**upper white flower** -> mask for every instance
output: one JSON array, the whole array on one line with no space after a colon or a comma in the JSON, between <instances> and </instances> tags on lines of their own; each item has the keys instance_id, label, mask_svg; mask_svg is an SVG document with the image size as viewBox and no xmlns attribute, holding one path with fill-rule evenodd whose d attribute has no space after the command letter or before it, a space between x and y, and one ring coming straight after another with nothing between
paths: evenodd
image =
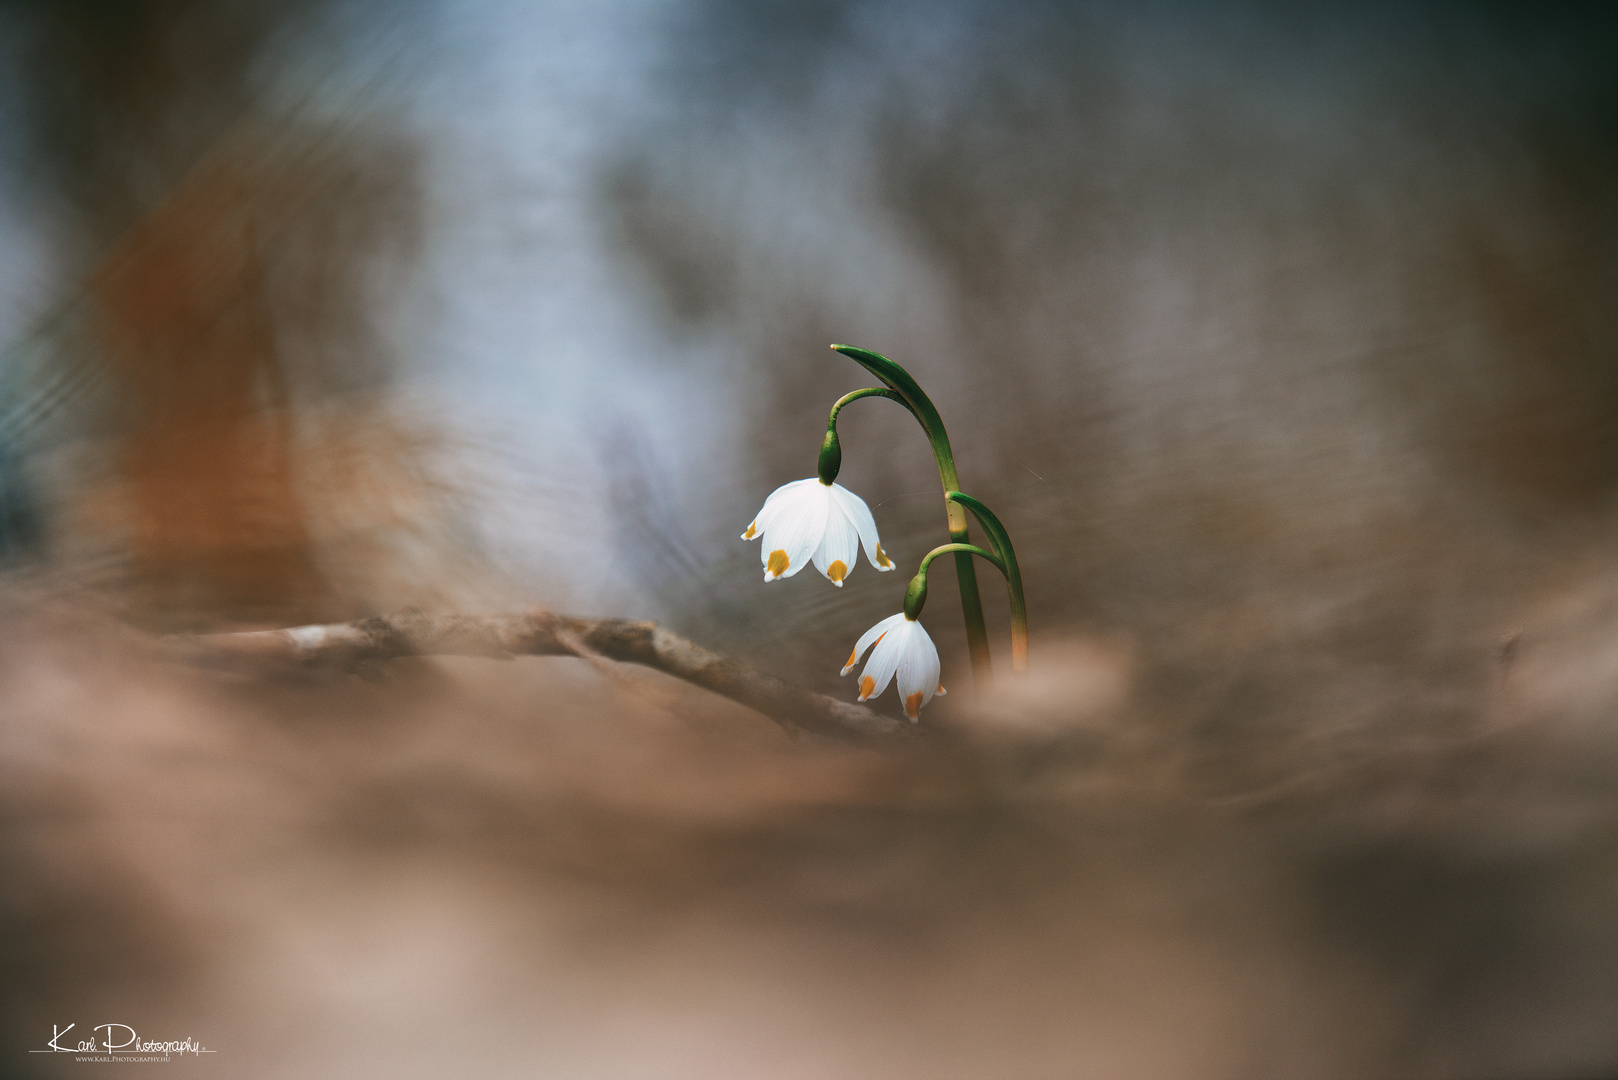
<instances>
[{"instance_id":1,"label":"upper white flower","mask_svg":"<svg viewBox=\"0 0 1618 1080\"><path fill-rule=\"evenodd\" d=\"M761 558L766 582L794 575L811 560L819 571L839 588L856 563L859 547L862 542L868 559L881 572L895 567L881 547L874 520L864 501L838 483L826 484L816 477L787 483L774 491L741 537L750 540L762 534Z\"/></svg>"},{"instance_id":2,"label":"upper white flower","mask_svg":"<svg viewBox=\"0 0 1618 1080\"><path fill-rule=\"evenodd\" d=\"M897 674L897 687L907 715L914 722L918 721L920 709L935 695L947 693L939 682L941 667L937 649L919 622L909 619L902 612L877 623L859 639L841 673L847 676L867 649L872 650L859 680L860 702L884 693L891 679Z\"/></svg>"}]
</instances>

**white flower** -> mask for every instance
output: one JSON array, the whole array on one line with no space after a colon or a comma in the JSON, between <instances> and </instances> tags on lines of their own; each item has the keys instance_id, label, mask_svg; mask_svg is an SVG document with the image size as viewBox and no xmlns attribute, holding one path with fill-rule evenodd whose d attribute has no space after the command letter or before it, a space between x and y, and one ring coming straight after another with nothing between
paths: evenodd
<instances>
[{"instance_id":1,"label":"white flower","mask_svg":"<svg viewBox=\"0 0 1618 1080\"><path fill-rule=\"evenodd\" d=\"M775 490L741 538L750 540L762 534L761 561L765 569L765 582L794 575L811 559L819 571L839 588L856 563L859 547L862 542L868 559L878 570L887 571L895 567L881 547L875 523L864 501L839 484L825 484L816 477L788 483Z\"/></svg>"},{"instance_id":2,"label":"white flower","mask_svg":"<svg viewBox=\"0 0 1618 1080\"><path fill-rule=\"evenodd\" d=\"M918 720L920 710L934 695L947 693L939 683L941 666L936 648L921 624L900 613L883 620L871 628L859 639L841 673L846 676L868 648L872 651L859 680L860 702L878 696L885 691L891 679L897 674L897 687L907 715L914 722Z\"/></svg>"}]
</instances>

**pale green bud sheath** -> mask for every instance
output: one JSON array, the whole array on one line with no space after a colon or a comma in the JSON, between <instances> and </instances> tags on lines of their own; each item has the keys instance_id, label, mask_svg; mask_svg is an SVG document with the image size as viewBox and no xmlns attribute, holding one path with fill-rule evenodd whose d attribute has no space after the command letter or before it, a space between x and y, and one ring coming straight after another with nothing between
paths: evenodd
<instances>
[{"instance_id":1,"label":"pale green bud sheath","mask_svg":"<svg viewBox=\"0 0 1618 1080\"><path fill-rule=\"evenodd\" d=\"M966 507L978 521L980 527L988 537L998 559L997 564L1006 578L1010 602L1012 645L1012 663L1014 671L1027 671L1027 630L1026 609L1021 577L1015 553L1008 534L996 516L983 504L974 498L958 491L946 492L946 499Z\"/></svg>"},{"instance_id":2,"label":"pale green bud sheath","mask_svg":"<svg viewBox=\"0 0 1618 1080\"><path fill-rule=\"evenodd\" d=\"M833 344L832 348L855 360L882 381L894 393L882 396L895 396L911 411L923 428L932 447L945 493L959 491L960 484L947 433L935 407L910 374L900 365L879 353L849 345ZM975 680L986 685L992 673L988 639L971 551L955 548L957 574L969 648ZM951 542L965 547L969 538L967 513L961 504L946 498L947 523ZM859 395L882 393L875 389L855 392Z\"/></svg>"}]
</instances>

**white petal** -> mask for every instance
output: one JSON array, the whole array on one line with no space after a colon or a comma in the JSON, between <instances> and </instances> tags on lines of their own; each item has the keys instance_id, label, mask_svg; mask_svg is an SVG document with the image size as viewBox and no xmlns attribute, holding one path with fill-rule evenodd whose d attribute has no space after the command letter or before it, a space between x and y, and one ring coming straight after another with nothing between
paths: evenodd
<instances>
[{"instance_id":1,"label":"white petal","mask_svg":"<svg viewBox=\"0 0 1618 1080\"><path fill-rule=\"evenodd\" d=\"M781 489L773 505L766 505L773 512L767 521L760 561L765 568L765 582L794 575L806 565L820 544L831 508L829 489L814 479L785 486L792 491Z\"/></svg>"},{"instance_id":2,"label":"white petal","mask_svg":"<svg viewBox=\"0 0 1618 1080\"><path fill-rule=\"evenodd\" d=\"M863 634L856 644L841 672L845 677L857 663L860 656L898 622L903 622L904 616L902 612L882 620Z\"/></svg>"},{"instance_id":3,"label":"white petal","mask_svg":"<svg viewBox=\"0 0 1618 1080\"><path fill-rule=\"evenodd\" d=\"M894 564L881 549L878 531L872 515L865 501L849 490L837 484L832 484L833 498L858 532L868 560L880 571L894 570Z\"/></svg>"},{"instance_id":4,"label":"white petal","mask_svg":"<svg viewBox=\"0 0 1618 1080\"><path fill-rule=\"evenodd\" d=\"M907 715L913 722L918 719L920 710L932 697L938 688L941 666L936 647L923 627L917 622L911 624L911 629L904 641L904 653L899 657L896 675L899 694Z\"/></svg>"},{"instance_id":5,"label":"white petal","mask_svg":"<svg viewBox=\"0 0 1618 1080\"><path fill-rule=\"evenodd\" d=\"M804 491L809 490L814 486L824 486L815 476L786 483L774 490L766 499L764 504L767 508L772 502L784 497L790 497L795 494L801 495Z\"/></svg>"},{"instance_id":6,"label":"white petal","mask_svg":"<svg viewBox=\"0 0 1618 1080\"><path fill-rule=\"evenodd\" d=\"M766 499L761 509L741 536L744 540L757 538L779 515L783 505L792 501L791 493L802 490L803 485L812 483L818 485L818 478L790 482L775 489ZM781 497L787 495L785 503Z\"/></svg>"},{"instance_id":7,"label":"white petal","mask_svg":"<svg viewBox=\"0 0 1618 1080\"><path fill-rule=\"evenodd\" d=\"M886 690L893 677L908 644L909 637L917 624L901 617L901 623L893 626L873 644L868 662L862 672L859 685L861 702L879 696Z\"/></svg>"},{"instance_id":8,"label":"white petal","mask_svg":"<svg viewBox=\"0 0 1618 1080\"><path fill-rule=\"evenodd\" d=\"M859 548L859 536L853 524L837 505L837 500L833 489L828 489L828 511L825 530L820 543L813 555L814 564L821 573L839 587L856 565Z\"/></svg>"}]
</instances>

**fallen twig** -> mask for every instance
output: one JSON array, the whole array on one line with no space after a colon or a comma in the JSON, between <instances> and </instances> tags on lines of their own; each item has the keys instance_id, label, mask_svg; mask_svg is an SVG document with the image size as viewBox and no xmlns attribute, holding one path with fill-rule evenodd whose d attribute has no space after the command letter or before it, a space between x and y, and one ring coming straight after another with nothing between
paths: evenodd
<instances>
[{"instance_id":1,"label":"fallen twig","mask_svg":"<svg viewBox=\"0 0 1618 1080\"><path fill-rule=\"evenodd\" d=\"M830 737L914 735L915 727L855 703L842 701L797 686L713 652L646 620L584 619L543 612L499 615L432 615L409 611L350 622L275 630L189 636L178 640L194 655L283 660L351 669L362 665L409 656L460 655L509 659L519 655L561 655L635 663L654 668L753 708L786 727L799 728Z\"/></svg>"}]
</instances>

